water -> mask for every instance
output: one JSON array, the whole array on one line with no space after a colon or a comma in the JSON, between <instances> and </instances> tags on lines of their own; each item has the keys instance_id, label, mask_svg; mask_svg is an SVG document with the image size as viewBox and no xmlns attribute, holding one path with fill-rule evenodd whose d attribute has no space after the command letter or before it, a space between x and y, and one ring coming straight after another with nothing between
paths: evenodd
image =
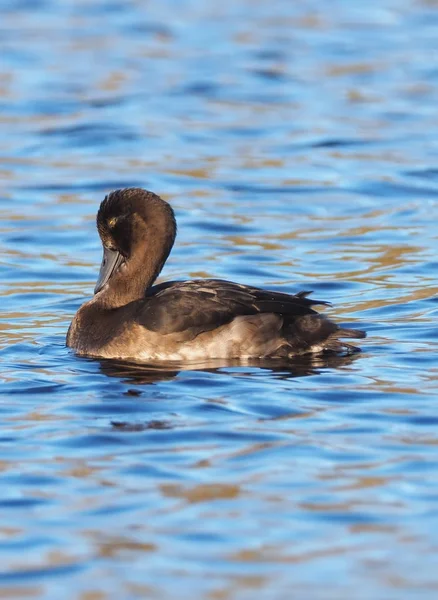
<instances>
[{"instance_id":1,"label":"water","mask_svg":"<svg viewBox=\"0 0 438 600\"><path fill-rule=\"evenodd\" d=\"M124 1L18 0L0 3L0 122L1 293L0 597L103 600L111 598L302 599L435 598L438 590L436 559L438 549L437 362L438 71L436 65L438 5L435 1L389 0L348 2L223 0L219 3L196 0ZM91 295L102 254L93 222L99 202L109 190L125 186L143 186L163 195L175 208L179 225L178 242L162 277L222 277L289 292L308 289L334 305L326 311L339 321L368 329L363 354L352 358L286 364L202 365L192 370L163 367L157 370L75 357L64 345L66 329L77 307Z\"/></svg>"}]
</instances>

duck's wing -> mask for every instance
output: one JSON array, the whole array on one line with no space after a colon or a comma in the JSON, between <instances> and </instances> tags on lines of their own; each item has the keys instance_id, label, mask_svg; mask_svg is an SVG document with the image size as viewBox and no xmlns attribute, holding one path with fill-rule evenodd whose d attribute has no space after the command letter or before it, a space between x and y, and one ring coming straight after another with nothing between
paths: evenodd
<instances>
[{"instance_id":1,"label":"duck's wing","mask_svg":"<svg viewBox=\"0 0 438 600\"><path fill-rule=\"evenodd\" d=\"M174 333L187 331L194 335L204 331L209 331L232 321L235 317L260 313L269 313L281 315L291 320L295 317L307 314L315 314L312 305L328 303L311 299L307 297L311 292L303 292L293 295L251 287L223 280L207 279L209 280L193 280L182 282L168 282L151 288L139 306L137 321L141 326L164 335Z\"/></svg>"}]
</instances>

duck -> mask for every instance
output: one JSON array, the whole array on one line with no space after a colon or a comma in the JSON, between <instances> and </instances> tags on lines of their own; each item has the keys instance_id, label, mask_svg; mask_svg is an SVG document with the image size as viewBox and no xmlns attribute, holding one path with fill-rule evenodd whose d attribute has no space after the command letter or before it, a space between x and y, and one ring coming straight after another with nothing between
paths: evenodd
<instances>
[{"instance_id":1,"label":"duck","mask_svg":"<svg viewBox=\"0 0 438 600\"><path fill-rule=\"evenodd\" d=\"M174 211L169 204L153 192L138 188L127 188L113 191L106 196L98 209L96 223L103 248L103 257L93 297L80 306L68 329L66 344L79 355L139 362L188 361L275 358L290 359L297 356L330 353L354 353L360 349L344 339L364 338L367 334L362 330L342 327L315 310L313 306L330 304L309 298L312 292L302 291L292 294L268 290L222 279L196 279L181 281L166 281L154 285L174 245L177 229Z\"/></svg>"}]
</instances>

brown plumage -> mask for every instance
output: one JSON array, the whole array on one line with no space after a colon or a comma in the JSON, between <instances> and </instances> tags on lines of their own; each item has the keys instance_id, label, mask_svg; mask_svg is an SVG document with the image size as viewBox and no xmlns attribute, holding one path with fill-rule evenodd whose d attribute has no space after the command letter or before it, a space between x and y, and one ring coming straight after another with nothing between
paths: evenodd
<instances>
[{"instance_id":1,"label":"brown plumage","mask_svg":"<svg viewBox=\"0 0 438 600\"><path fill-rule=\"evenodd\" d=\"M97 215L97 227L104 249L104 255L94 297L80 307L71 324L67 336L67 345L84 355L147 361L162 360L198 360L216 358L290 357L296 355L330 352L351 352L358 349L341 338L363 338L366 334L361 330L344 329L316 312L311 306L328 303L307 298L310 292L300 292L294 295L271 291L222 280L213 279L167 282L153 286L172 248L176 234L176 224L173 211L169 205L155 194L136 188L113 191L102 202Z\"/></svg>"}]
</instances>

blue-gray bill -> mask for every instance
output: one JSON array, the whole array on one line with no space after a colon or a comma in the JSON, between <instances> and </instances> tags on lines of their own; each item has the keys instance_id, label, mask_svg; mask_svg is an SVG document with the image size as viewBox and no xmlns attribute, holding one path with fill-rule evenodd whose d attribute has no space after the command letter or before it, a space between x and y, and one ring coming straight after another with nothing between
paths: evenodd
<instances>
[{"instance_id":1,"label":"blue-gray bill","mask_svg":"<svg viewBox=\"0 0 438 600\"><path fill-rule=\"evenodd\" d=\"M101 265L97 282L94 290L94 294L97 294L105 285L116 271L121 264L123 262L124 258L122 254L116 250L112 250L104 246L104 251Z\"/></svg>"}]
</instances>

